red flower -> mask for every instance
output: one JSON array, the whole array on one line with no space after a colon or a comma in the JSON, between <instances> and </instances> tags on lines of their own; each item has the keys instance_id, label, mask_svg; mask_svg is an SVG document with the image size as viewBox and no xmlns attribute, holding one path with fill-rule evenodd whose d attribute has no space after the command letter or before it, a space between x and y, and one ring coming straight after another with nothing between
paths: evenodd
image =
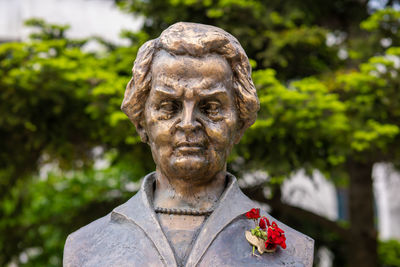
<instances>
[{"instance_id":1,"label":"red flower","mask_svg":"<svg viewBox=\"0 0 400 267\"><path fill-rule=\"evenodd\" d=\"M265 244L266 249L270 251L271 250L275 250L277 246L276 244L272 243L271 243L268 241L266 241Z\"/></svg>"},{"instance_id":2,"label":"red flower","mask_svg":"<svg viewBox=\"0 0 400 267\"><path fill-rule=\"evenodd\" d=\"M279 228L275 222L273 222L271 226L268 227L267 234L268 237L266 242L265 243L265 247L270 250L273 249L275 249L277 245L281 246L284 250L286 247L286 242L285 244L286 238L283 230Z\"/></svg>"},{"instance_id":3,"label":"red flower","mask_svg":"<svg viewBox=\"0 0 400 267\"><path fill-rule=\"evenodd\" d=\"M256 209L254 208L252 209L246 213L246 217L249 219L256 219L260 218L260 209Z\"/></svg>"},{"instance_id":4,"label":"red flower","mask_svg":"<svg viewBox=\"0 0 400 267\"><path fill-rule=\"evenodd\" d=\"M260 228L264 230L266 230L267 226L269 227L270 226L270 222L269 221L266 217L262 217L260 220L259 225Z\"/></svg>"}]
</instances>

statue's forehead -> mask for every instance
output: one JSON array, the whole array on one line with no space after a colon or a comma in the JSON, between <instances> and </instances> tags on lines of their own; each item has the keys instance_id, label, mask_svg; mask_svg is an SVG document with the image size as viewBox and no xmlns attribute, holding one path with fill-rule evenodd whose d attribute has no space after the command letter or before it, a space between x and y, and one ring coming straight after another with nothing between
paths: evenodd
<instances>
[{"instance_id":1,"label":"statue's forehead","mask_svg":"<svg viewBox=\"0 0 400 267\"><path fill-rule=\"evenodd\" d=\"M232 76L232 70L226 59L220 55L216 54L207 54L203 56L195 57L188 55L174 55L162 50L154 56L152 67L152 74L153 78L166 76L173 79L197 78L202 77L206 78L207 77L215 79L225 79Z\"/></svg>"}]
</instances>

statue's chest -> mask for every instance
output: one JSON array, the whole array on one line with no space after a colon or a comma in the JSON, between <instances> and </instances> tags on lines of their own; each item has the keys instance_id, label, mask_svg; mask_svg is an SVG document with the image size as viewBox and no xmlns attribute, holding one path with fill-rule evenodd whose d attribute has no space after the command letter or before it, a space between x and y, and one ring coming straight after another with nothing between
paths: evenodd
<instances>
[{"instance_id":1,"label":"statue's chest","mask_svg":"<svg viewBox=\"0 0 400 267\"><path fill-rule=\"evenodd\" d=\"M173 248L178 265L183 266L185 261L190 253L194 242L203 224L205 217L203 216L177 215L160 214L159 213L158 218L163 230L172 248Z\"/></svg>"}]
</instances>

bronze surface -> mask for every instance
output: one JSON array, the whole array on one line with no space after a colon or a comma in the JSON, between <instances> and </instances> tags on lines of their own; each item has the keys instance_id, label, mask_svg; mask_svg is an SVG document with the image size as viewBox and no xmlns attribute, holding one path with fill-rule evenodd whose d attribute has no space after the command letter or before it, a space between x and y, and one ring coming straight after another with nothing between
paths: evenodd
<instances>
[{"instance_id":1,"label":"bronze surface","mask_svg":"<svg viewBox=\"0 0 400 267\"><path fill-rule=\"evenodd\" d=\"M143 45L139 51L133 69L133 77L127 86L122 108L136 127L141 139L149 145L156 165L156 171L147 177L139 193L126 203L117 208L110 214L70 235L65 246L64 266L268 266L312 266L313 240L282 224L288 239L288 248L277 252L272 255L251 256L251 248L244 236L245 231L251 228L243 213L257 205L247 198L237 186L236 179L226 172L226 162L233 145L239 142L244 132L255 120L259 105L255 88L251 78L251 69L246 55L239 43L232 35L216 27L191 23L176 23L163 32L160 37Z\"/></svg>"}]
</instances>

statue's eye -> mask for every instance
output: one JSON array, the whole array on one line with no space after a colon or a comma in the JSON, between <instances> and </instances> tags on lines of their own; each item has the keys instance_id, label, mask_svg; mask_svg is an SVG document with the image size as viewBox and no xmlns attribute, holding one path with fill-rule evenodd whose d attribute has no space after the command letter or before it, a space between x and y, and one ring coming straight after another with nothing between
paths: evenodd
<instances>
[{"instance_id":1,"label":"statue's eye","mask_svg":"<svg viewBox=\"0 0 400 267\"><path fill-rule=\"evenodd\" d=\"M215 116L219 114L221 104L217 101L206 101L201 107L202 111L206 114L210 116Z\"/></svg>"},{"instance_id":2,"label":"statue's eye","mask_svg":"<svg viewBox=\"0 0 400 267\"><path fill-rule=\"evenodd\" d=\"M168 114L172 114L176 112L177 111L179 107L178 103L177 102L168 100L166 101L161 102L159 107L161 111L162 111Z\"/></svg>"}]
</instances>

